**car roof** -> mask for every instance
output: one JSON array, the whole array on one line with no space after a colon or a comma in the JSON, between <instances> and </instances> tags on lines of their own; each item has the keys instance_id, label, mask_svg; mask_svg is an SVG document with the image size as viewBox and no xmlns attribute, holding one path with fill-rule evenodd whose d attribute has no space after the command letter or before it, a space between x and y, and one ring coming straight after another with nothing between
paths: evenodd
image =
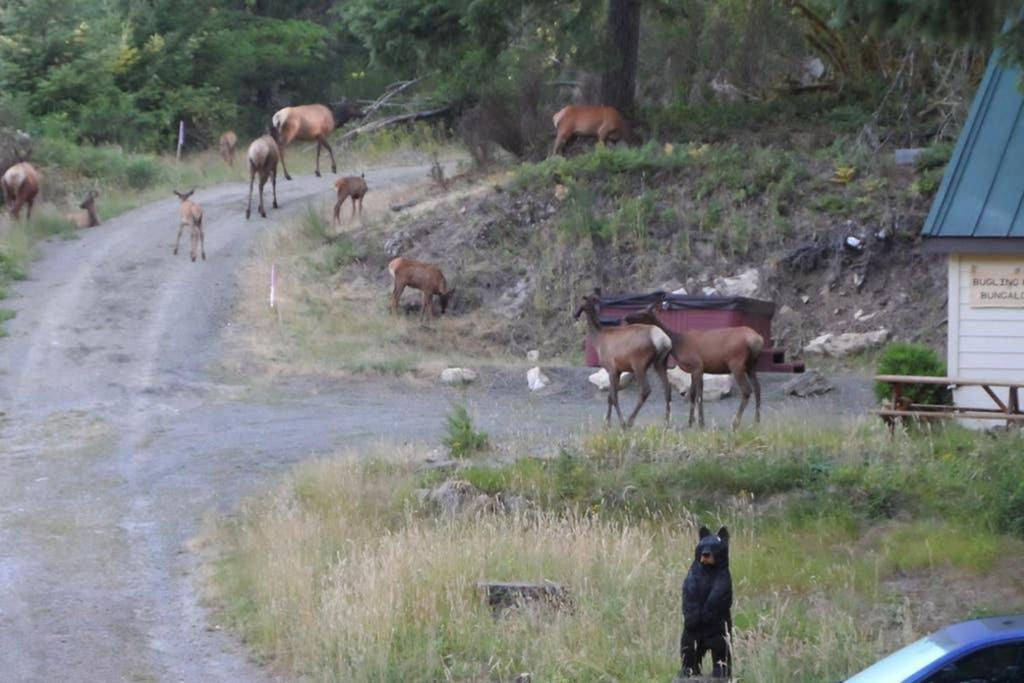
<instances>
[{"instance_id":1,"label":"car roof","mask_svg":"<svg viewBox=\"0 0 1024 683\"><path fill-rule=\"evenodd\" d=\"M929 639L950 650L974 644L1006 639L1016 637L1024 637L1024 614L988 617L962 622L948 626L930 635Z\"/></svg>"}]
</instances>

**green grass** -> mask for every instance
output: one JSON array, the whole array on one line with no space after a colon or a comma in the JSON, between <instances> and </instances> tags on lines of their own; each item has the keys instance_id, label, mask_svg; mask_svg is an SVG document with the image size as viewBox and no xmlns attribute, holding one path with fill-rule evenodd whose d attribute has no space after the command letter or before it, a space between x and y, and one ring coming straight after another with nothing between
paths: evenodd
<instances>
[{"instance_id":1,"label":"green grass","mask_svg":"<svg viewBox=\"0 0 1024 683\"><path fill-rule=\"evenodd\" d=\"M1014 526L1024 510L1011 510L1024 480L1024 439L1017 435L987 436L952 427L889 439L883 427L866 422L831 428L770 428L762 431L679 433L651 427L633 432L604 431L569 442L555 459L523 457L508 466L468 463L453 473L417 471L404 455L330 459L302 465L283 484L255 497L211 531L222 552L214 585L224 618L264 655L323 680L509 680L522 671L552 681L667 680L676 666L674 645L679 630L678 591L701 522L730 526L737 672L742 681L839 680L920 634L914 616L925 607L907 600L890 582L920 577L924 599L938 599L961 581L974 585L1024 559L1024 530ZM495 620L473 586L478 579L548 579L568 585L575 604L571 612L525 610ZM466 480L486 495L524 495L534 506L521 514L441 517L420 502L419 489L435 487L449 477ZM982 613L1019 606L995 599L972 600L972 612Z\"/></svg>"}]
</instances>

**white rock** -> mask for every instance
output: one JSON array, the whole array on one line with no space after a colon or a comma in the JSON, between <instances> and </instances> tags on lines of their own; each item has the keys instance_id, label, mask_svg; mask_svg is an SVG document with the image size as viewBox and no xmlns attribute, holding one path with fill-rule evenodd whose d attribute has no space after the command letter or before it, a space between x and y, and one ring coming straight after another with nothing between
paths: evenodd
<instances>
[{"instance_id":1,"label":"white rock","mask_svg":"<svg viewBox=\"0 0 1024 683\"><path fill-rule=\"evenodd\" d=\"M671 292L671 294L681 296L687 296L688 294L686 287L679 287Z\"/></svg>"},{"instance_id":2,"label":"white rock","mask_svg":"<svg viewBox=\"0 0 1024 683\"><path fill-rule=\"evenodd\" d=\"M753 297L759 289L761 284L761 278L760 273L756 268L752 268L732 277L716 278L715 283L715 287L723 296L732 296Z\"/></svg>"},{"instance_id":3,"label":"white rock","mask_svg":"<svg viewBox=\"0 0 1024 683\"><path fill-rule=\"evenodd\" d=\"M686 395L692 382L690 374L685 372L678 367L673 367L668 370L669 382L680 395Z\"/></svg>"},{"instance_id":4,"label":"white rock","mask_svg":"<svg viewBox=\"0 0 1024 683\"><path fill-rule=\"evenodd\" d=\"M730 375L704 374L703 397L705 401L715 401L731 394L732 390L732 380ZM691 376L677 367L669 369L668 374L669 380L675 390L681 395L687 395L692 384Z\"/></svg>"},{"instance_id":5,"label":"white rock","mask_svg":"<svg viewBox=\"0 0 1024 683\"><path fill-rule=\"evenodd\" d=\"M784 304L779 310L778 312L780 316L790 314L795 311L789 306Z\"/></svg>"},{"instance_id":6,"label":"white rock","mask_svg":"<svg viewBox=\"0 0 1024 683\"><path fill-rule=\"evenodd\" d=\"M607 391L610 385L610 381L607 371L603 368L589 376L588 381L593 384L602 391ZM621 389L629 385L634 377L631 372L625 372L620 375L619 388Z\"/></svg>"},{"instance_id":7,"label":"white rock","mask_svg":"<svg viewBox=\"0 0 1024 683\"><path fill-rule=\"evenodd\" d=\"M527 360L535 362L539 360L539 350L535 349L527 351L526 356Z\"/></svg>"},{"instance_id":8,"label":"white rock","mask_svg":"<svg viewBox=\"0 0 1024 683\"><path fill-rule=\"evenodd\" d=\"M440 376L441 382L450 385L457 385L468 384L474 382L478 376L476 372L468 368L461 368L453 367L444 369Z\"/></svg>"},{"instance_id":9,"label":"white rock","mask_svg":"<svg viewBox=\"0 0 1024 683\"><path fill-rule=\"evenodd\" d=\"M810 297L807 295L802 295L800 298L803 303L806 304L810 301Z\"/></svg>"},{"instance_id":10,"label":"white rock","mask_svg":"<svg viewBox=\"0 0 1024 683\"><path fill-rule=\"evenodd\" d=\"M527 379L529 387L531 391L538 391L550 384L550 379L543 373L539 367L534 367L527 371Z\"/></svg>"},{"instance_id":11,"label":"white rock","mask_svg":"<svg viewBox=\"0 0 1024 683\"><path fill-rule=\"evenodd\" d=\"M826 333L812 340L803 349L805 353L841 357L862 351L882 345L888 340L890 333L888 329L880 329L872 332L862 333L845 333L837 335Z\"/></svg>"},{"instance_id":12,"label":"white rock","mask_svg":"<svg viewBox=\"0 0 1024 683\"><path fill-rule=\"evenodd\" d=\"M718 290L713 287L703 287L701 291L703 295L708 297L719 296Z\"/></svg>"}]
</instances>

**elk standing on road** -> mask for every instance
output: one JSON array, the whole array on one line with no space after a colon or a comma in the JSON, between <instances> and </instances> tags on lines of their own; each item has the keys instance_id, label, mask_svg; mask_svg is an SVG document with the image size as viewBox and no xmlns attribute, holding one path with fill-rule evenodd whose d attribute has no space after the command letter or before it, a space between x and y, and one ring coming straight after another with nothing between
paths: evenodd
<instances>
[{"instance_id":1,"label":"elk standing on road","mask_svg":"<svg viewBox=\"0 0 1024 683\"><path fill-rule=\"evenodd\" d=\"M603 144L609 140L614 141L630 139L632 135L629 127L621 113L615 108L607 106L593 106L571 105L565 107L555 114L552 119L556 130L556 137L549 157L559 153L567 142L575 136L584 136L597 137L599 142Z\"/></svg>"},{"instance_id":2,"label":"elk standing on road","mask_svg":"<svg viewBox=\"0 0 1024 683\"><path fill-rule=\"evenodd\" d=\"M600 365L608 373L609 383L606 425L610 425L612 407L616 412L623 429L631 427L639 411L651 393L646 371L653 365L662 383L665 397L665 420L667 425L670 419L671 389L667 374L667 358L672 348L672 342L666 333L657 326L645 324L632 324L616 327L601 327L597 312L599 300L596 295L586 295L574 315L577 320L581 314L586 314L589 340L597 352ZM639 382L641 389L640 399L627 420L623 420L618 400L619 381L621 372L631 371Z\"/></svg>"},{"instance_id":3,"label":"elk standing on road","mask_svg":"<svg viewBox=\"0 0 1024 683\"><path fill-rule=\"evenodd\" d=\"M80 204L78 211L65 214L65 218L72 223L78 228L86 228L98 226L100 222L95 204L95 200L99 193L94 190L90 190Z\"/></svg>"},{"instance_id":4,"label":"elk standing on road","mask_svg":"<svg viewBox=\"0 0 1024 683\"><path fill-rule=\"evenodd\" d=\"M228 130L219 137L219 151L222 158L229 166L233 167L234 163L237 140L237 134L232 130Z\"/></svg>"},{"instance_id":5,"label":"elk standing on road","mask_svg":"<svg viewBox=\"0 0 1024 683\"><path fill-rule=\"evenodd\" d=\"M13 218L17 220L22 206L27 206L27 218L31 220L31 211L40 186L40 175L33 165L26 161L21 161L9 167L0 180L3 190L4 200Z\"/></svg>"},{"instance_id":6,"label":"elk standing on road","mask_svg":"<svg viewBox=\"0 0 1024 683\"><path fill-rule=\"evenodd\" d=\"M334 224L340 223L340 212L342 205L347 198L351 198L352 208L352 219L355 219L356 209L356 204L358 199L359 215L362 219L363 198L368 190L364 175L358 176L349 176L338 179L335 183L337 191L337 201L333 211Z\"/></svg>"},{"instance_id":7,"label":"elk standing on road","mask_svg":"<svg viewBox=\"0 0 1024 683\"><path fill-rule=\"evenodd\" d=\"M750 397L752 384L755 398L755 424L760 422L761 388L756 373L756 365L764 344L763 337L750 327L743 326L677 333L667 329L657 317L654 306L650 305L643 311L625 316L625 322L657 325L667 333L673 341L673 356L685 372L684 362L694 356L700 359L702 366L702 374L692 374L691 393L691 426L693 421L692 407L695 398L699 403L699 426L704 427L702 387L704 373L732 375L740 389L742 397L738 411L732 423L733 430L738 427Z\"/></svg>"},{"instance_id":8,"label":"elk standing on road","mask_svg":"<svg viewBox=\"0 0 1024 683\"><path fill-rule=\"evenodd\" d=\"M203 209L197 204L189 199L196 189L194 188L187 193L181 193L175 190L174 194L182 201L179 208L179 229L173 254L177 256L181 234L187 228L190 233L191 251L190 249L191 260L195 263L197 256L197 245L205 262L205 254L203 230L202 224L203 218Z\"/></svg>"},{"instance_id":9,"label":"elk standing on road","mask_svg":"<svg viewBox=\"0 0 1024 683\"><path fill-rule=\"evenodd\" d=\"M390 301L390 310L393 314L398 312L400 298L405 286L420 290L422 294L422 303L421 318L433 317L433 296L438 295L441 314L445 313L449 301L455 289L449 289L442 271L435 265L398 256L389 262L388 270L393 282L393 289Z\"/></svg>"},{"instance_id":10,"label":"elk standing on road","mask_svg":"<svg viewBox=\"0 0 1024 683\"><path fill-rule=\"evenodd\" d=\"M343 100L328 107L320 104L286 107L276 112L272 118L273 134L281 150L281 163L285 178L291 181L291 177L287 170L283 153L284 148L293 141L317 141L315 176L321 177L319 163L321 147L326 148L331 158L331 173L336 173L336 164L332 149L327 140L333 131L350 120L364 116L363 112L355 105Z\"/></svg>"},{"instance_id":11,"label":"elk standing on road","mask_svg":"<svg viewBox=\"0 0 1024 683\"><path fill-rule=\"evenodd\" d=\"M276 197L276 177L278 161L280 154L278 145L269 133L253 141L248 148L247 156L250 178L249 196L246 212L246 220L250 218L254 177L259 174L259 205L258 209L261 216L267 217L264 205L264 187L269 177L272 185L273 202L272 208L279 208Z\"/></svg>"}]
</instances>

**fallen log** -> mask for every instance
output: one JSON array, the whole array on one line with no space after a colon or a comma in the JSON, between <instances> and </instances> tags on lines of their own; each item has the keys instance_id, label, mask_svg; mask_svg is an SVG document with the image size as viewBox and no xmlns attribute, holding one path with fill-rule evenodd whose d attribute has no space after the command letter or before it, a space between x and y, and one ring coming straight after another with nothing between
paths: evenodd
<instances>
[{"instance_id":1,"label":"fallen log","mask_svg":"<svg viewBox=\"0 0 1024 683\"><path fill-rule=\"evenodd\" d=\"M446 106L438 108L391 116L368 123L349 131L340 137L338 141L343 142L359 135L396 125L418 121L434 119L442 117L449 113L451 107Z\"/></svg>"}]
</instances>

